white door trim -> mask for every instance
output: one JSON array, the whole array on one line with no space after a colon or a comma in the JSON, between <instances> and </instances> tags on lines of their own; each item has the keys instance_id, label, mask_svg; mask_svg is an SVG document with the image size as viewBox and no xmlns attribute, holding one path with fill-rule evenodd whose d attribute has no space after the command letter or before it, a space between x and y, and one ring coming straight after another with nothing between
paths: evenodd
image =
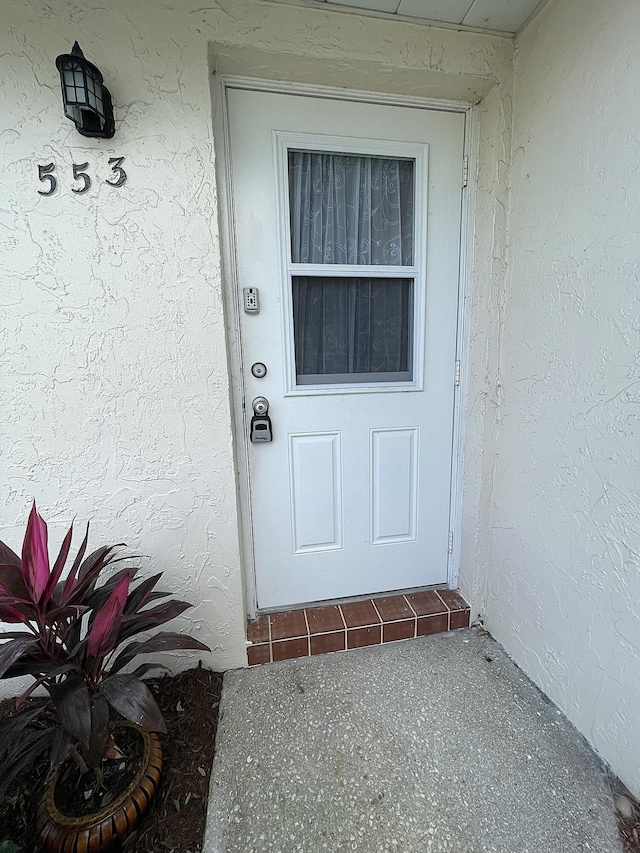
<instances>
[{"instance_id":1,"label":"white door trim","mask_svg":"<svg viewBox=\"0 0 640 853\"><path fill-rule=\"evenodd\" d=\"M448 584L455 589L459 572L461 544L463 454L469 326L471 297L474 223L475 182L478 140L478 119L473 105L454 101L353 90L227 75L213 75L212 80L213 122L218 193L223 289L227 319L234 453L237 473L240 540L247 615L251 618L257 613L255 558L251 532L252 528L248 442L248 422L251 414L245 411L245 389L241 349L240 312L235 231L235 217L232 183L227 93L230 88L370 103L376 105L397 105L415 108L461 113L465 115L464 153L469 177L466 189L462 195L462 208L457 330L457 360L460 364L460 382L454 397L451 487L450 529L453 533L453 549L448 562ZM456 374L455 364L451 366L453 382Z\"/></svg>"}]
</instances>

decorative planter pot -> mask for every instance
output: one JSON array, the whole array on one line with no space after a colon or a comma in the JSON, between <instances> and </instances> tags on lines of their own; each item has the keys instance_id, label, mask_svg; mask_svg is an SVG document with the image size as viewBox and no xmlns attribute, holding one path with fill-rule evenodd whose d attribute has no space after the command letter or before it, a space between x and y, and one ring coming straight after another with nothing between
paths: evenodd
<instances>
[{"instance_id":1,"label":"decorative planter pot","mask_svg":"<svg viewBox=\"0 0 640 853\"><path fill-rule=\"evenodd\" d=\"M159 737L155 734L130 723L124 723L119 726L135 729L144 742L144 751L137 774L127 788L109 804L95 813L77 817L63 814L55 804L54 795L58 774L54 774L39 805L37 819L37 829L40 842L47 853L97 853L108 850L117 842L122 843L133 830L148 809L159 783L162 766L162 751Z\"/></svg>"}]
</instances>

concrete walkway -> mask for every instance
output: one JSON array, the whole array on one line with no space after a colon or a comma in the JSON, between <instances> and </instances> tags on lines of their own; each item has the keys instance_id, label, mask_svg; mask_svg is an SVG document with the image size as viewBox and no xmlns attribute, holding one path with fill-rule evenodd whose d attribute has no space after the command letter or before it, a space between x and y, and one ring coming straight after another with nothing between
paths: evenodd
<instances>
[{"instance_id":1,"label":"concrete walkway","mask_svg":"<svg viewBox=\"0 0 640 853\"><path fill-rule=\"evenodd\" d=\"M605 772L582 738L528 680L491 638L469 629L438 636L227 673L224 682L217 747L212 776L204 853L317 853L343 851L366 853L553 853L618 853L622 850Z\"/></svg>"}]
</instances>

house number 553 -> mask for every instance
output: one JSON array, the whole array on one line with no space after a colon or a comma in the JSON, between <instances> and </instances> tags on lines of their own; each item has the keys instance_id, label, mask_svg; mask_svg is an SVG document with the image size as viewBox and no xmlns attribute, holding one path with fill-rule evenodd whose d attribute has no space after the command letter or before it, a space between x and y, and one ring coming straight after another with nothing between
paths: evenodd
<instances>
[{"instance_id":1,"label":"house number 553","mask_svg":"<svg viewBox=\"0 0 640 853\"><path fill-rule=\"evenodd\" d=\"M88 192L92 185L92 179L86 170L89 168L89 163L85 162L80 164L72 163L72 174L74 182L80 182L79 186L72 187L72 192L79 195ZM50 196L54 194L58 185L58 177L54 174L56 166L54 162L44 165L38 165L38 177L40 181L47 184L47 189L37 191L42 196ZM104 183L117 188L123 186L127 180L127 174L123 167L124 157L113 157L108 160L113 175L108 179L104 179Z\"/></svg>"}]
</instances>

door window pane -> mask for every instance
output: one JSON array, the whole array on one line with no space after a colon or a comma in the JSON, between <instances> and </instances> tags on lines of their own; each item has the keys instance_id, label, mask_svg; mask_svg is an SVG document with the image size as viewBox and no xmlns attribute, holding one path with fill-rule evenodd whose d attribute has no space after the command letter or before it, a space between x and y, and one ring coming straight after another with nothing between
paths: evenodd
<instances>
[{"instance_id":1,"label":"door window pane","mask_svg":"<svg viewBox=\"0 0 640 853\"><path fill-rule=\"evenodd\" d=\"M414 160L290 150L288 157L292 263L325 264L354 264L413 265Z\"/></svg>"},{"instance_id":2,"label":"door window pane","mask_svg":"<svg viewBox=\"0 0 640 853\"><path fill-rule=\"evenodd\" d=\"M370 382L411 381L411 345L413 280L404 278L360 278L309 276L294 276L292 280L296 371L298 384L316 384Z\"/></svg>"}]
</instances>

